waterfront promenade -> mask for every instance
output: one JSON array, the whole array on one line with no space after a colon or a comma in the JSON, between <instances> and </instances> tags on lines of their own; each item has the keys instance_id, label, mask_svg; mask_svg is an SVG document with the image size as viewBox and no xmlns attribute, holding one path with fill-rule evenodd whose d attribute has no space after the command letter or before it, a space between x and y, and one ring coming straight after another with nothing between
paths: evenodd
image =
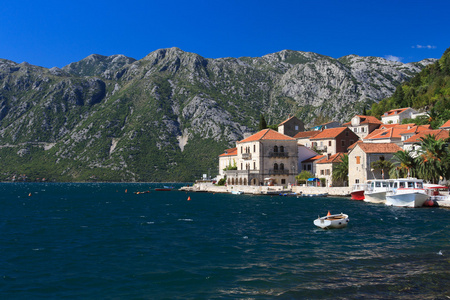
<instances>
[{"instance_id":1,"label":"waterfront promenade","mask_svg":"<svg viewBox=\"0 0 450 300\"><path fill-rule=\"evenodd\" d=\"M218 186L208 181L198 181L192 186L188 186L180 188L181 191L201 192L224 193L230 193L233 191L241 191L245 194L267 195L284 193L321 194L326 193L331 196L350 196L351 188L349 187L318 187L296 186L256 186L242 185L222 186Z\"/></svg>"}]
</instances>

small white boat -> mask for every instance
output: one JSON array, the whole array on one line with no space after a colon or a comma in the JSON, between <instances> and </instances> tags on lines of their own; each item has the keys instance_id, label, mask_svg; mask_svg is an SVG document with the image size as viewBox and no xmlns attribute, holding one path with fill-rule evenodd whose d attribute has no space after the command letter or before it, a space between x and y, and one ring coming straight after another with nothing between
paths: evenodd
<instances>
[{"instance_id":1,"label":"small white boat","mask_svg":"<svg viewBox=\"0 0 450 300\"><path fill-rule=\"evenodd\" d=\"M373 180L368 180L367 183L367 187L365 192L364 193L364 200L365 202L376 203L385 203L386 201L386 192L390 191L392 188L393 184L393 180L391 179L375 179Z\"/></svg>"},{"instance_id":2,"label":"small white boat","mask_svg":"<svg viewBox=\"0 0 450 300\"><path fill-rule=\"evenodd\" d=\"M324 217L319 217L315 220L314 221L314 225L323 229L328 229L341 228L346 227L349 221L349 218L347 214L345 214L341 213L341 214L330 215L330 214Z\"/></svg>"},{"instance_id":3,"label":"small white boat","mask_svg":"<svg viewBox=\"0 0 450 300\"><path fill-rule=\"evenodd\" d=\"M231 194L240 195L244 193L243 191L231 191Z\"/></svg>"},{"instance_id":4,"label":"small white boat","mask_svg":"<svg viewBox=\"0 0 450 300\"><path fill-rule=\"evenodd\" d=\"M410 178L404 178L402 179L397 179L393 180L392 190L386 192L386 205L392 206L407 207L422 207L425 202L429 197L426 192L424 188L422 179Z\"/></svg>"}]
</instances>

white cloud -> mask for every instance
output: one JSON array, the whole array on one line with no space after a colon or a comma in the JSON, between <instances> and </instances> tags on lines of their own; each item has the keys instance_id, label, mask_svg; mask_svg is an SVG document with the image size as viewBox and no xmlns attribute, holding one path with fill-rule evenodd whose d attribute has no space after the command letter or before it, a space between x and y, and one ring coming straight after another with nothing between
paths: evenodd
<instances>
[{"instance_id":1,"label":"white cloud","mask_svg":"<svg viewBox=\"0 0 450 300\"><path fill-rule=\"evenodd\" d=\"M391 55L387 55L386 54L385 59L389 61L401 62L401 61L403 58Z\"/></svg>"},{"instance_id":2,"label":"white cloud","mask_svg":"<svg viewBox=\"0 0 450 300\"><path fill-rule=\"evenodd\" d=\"M415 45L417 46L412 46L412 48L423 49L436 49L436 46L428 45Z\"/></svg>"}]
</instances>

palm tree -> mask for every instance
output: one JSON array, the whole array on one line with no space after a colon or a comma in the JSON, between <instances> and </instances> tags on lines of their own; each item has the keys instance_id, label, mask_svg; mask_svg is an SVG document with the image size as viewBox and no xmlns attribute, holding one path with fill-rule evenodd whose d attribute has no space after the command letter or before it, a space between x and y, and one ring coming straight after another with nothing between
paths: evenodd
<instances>
[{"instance_id":1,"label":"palm tree","mask_svg":"<svg viewBox=\"0 0 450 300\"><path fill-rule=\"evenodd\" d=\"M418 175L423 179L429 181L433 183L437 183L441 177L444 178L449 178L450 154L448 147L448 143L450 142L450 138L444 139L440 139L436 140L434 135L426 135L425 137L421 137L420 145L420 149L418 151L419 155L416 159L418 167Z\"/></svg>"},{"instance_id":2,"label":"palm tree","mask_svg":"<svg viewBox=\"0 0 450 300\"><path fill-rule=\"evenodd\" d=\"M375 170L380 170L382 174L382 178L384 179L384 174L389 171L392 167L392 163L391 162L384 159L385 158L380 158L380 160L372 162L371 164L371 168Z\"/></svg>"},{"instance_id":3,"label":"palm tree","mask_svg":"<svg viewBox=\"0 0 450 300\"><path fill-rule=\"evenodd\" d=\"M389 172L389 176L392 178L397 178L414 177L416 173L416 161L412 155L412 151L404 150L406 151L399 151L395 153L392 159L393 162L392 167Z\"/></svg>"},{"instance_id":4,"label":"palm tree","mask_svg":"<svg viewBox=\"0 0 450 300\"><path fill-rule=\"evenodd\" d=\"M332 177L333 182L346 182L347 180L349 169L349 163L348 156L349 155L345 154L341 157L341 162L338 164L333 168Z\"/></svg>"}]
</instances>

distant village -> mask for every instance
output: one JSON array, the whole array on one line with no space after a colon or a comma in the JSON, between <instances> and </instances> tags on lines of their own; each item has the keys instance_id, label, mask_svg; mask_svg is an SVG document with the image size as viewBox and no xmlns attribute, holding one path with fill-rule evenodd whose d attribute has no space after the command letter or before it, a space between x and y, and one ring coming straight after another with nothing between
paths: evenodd
<instances>
[{"instance_id":1,"label":"distant village","mask_svg":"<svg viewBox=\"0 0 450 300\"><path fill-rule=\"evenodd\" d=\"M389 111L384 113L380 120L372 116L356 115L347 123L331 122L314 127L311 131L306 131L303 122L295 117L290 117L278 125L278 131L270 129L265 129L236 142L236 147L227 150L219 156L219 173L217 180L222 179L227 186L291 186L297 184L296 176L303 171L309 171L314 178L320 178L319 184L329 187L346 187L365 182L371 179L380 179L385 177L383 170L371 168L372 162L390 160L396 152L401 150L416 151L421 137L428 135L434 135L436 139L444 139L449 137L450 120L438 129L434 130L428 125L402 124L403 119L412 119L427 113L420 113L409 107ZM333 181L333 172L346 153L348 157L348 180Z\"/></svg>"}]
</instances>

